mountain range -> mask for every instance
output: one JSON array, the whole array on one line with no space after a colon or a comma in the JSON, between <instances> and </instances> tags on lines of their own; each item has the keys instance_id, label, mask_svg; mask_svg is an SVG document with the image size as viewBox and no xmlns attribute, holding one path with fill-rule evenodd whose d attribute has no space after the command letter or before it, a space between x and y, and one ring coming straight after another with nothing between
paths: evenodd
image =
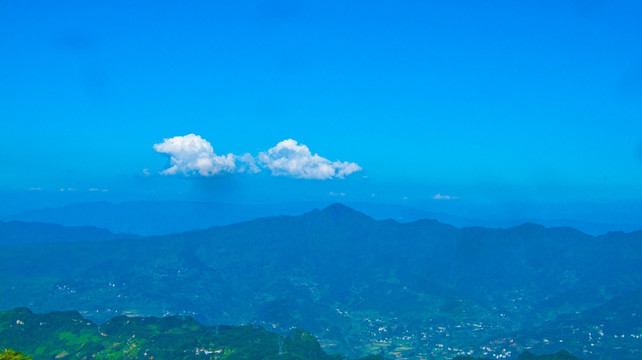
<instances>
[{"instance_id":1,"label":"mountain range","mask_svg":"<svg viewBox=\"0 0 642 360\"><path fill-rule=\"evenodd\" d=\"M0 310L24 306L40 311L75 309L92 321L101 322L125 313L151 316L188 315L205 324L256 324L284 333L295 327L310 330L328 352L360 356L374 353L410 358L428 357L447 359L458 355L514 357L526 350L551 353L561 347L589 359L638 359L640 327L636 327L634 301L617 301L642 288L642 232L628 233L616 232L594 237L568 227L548 228L532 223L506 229L474 227L461 229L429 219L402 224L393 220L380 221L340 204L336 204L300 215L262 218L236 224L161 236L104 239L100 241L52 242L2 246L0 261ZM601 343L569 340L576 335L603 324ZM611 329L602 315L617 303L619 322ZM562 332L554 324L561 323L574 315L578 330Z\"/></svg>"}]
</instances>

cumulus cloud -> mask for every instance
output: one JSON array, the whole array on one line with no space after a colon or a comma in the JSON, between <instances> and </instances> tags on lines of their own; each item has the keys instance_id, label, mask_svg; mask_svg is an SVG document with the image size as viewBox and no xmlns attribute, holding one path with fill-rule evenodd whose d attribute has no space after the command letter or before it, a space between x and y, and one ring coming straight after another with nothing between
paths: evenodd
<instances>
[{"instance_id":1,"label":"cumulus cloud","mask_svg":"<svg viewBox=\"0 0 642 360\"><path fill-rule=\"evenodd\" d=\"M214 151L212 146L209 142L198 135L193 134L189 134L184 136L176 136L172 138L166 139L161 143L153 145L154 150L169 156L171 167L161 171L161 174L168 175L173 175L178 173L189 174L197 173L203 176L210 176L225 172L229 173L238 172L258 172L259 170L254 159L250 154L246 154L239 156L230 153L226 155L217 155Z\"/></svg>"},{"instance_id":2,"label":"cumulus cloud","mask_svg":"<svg viewBox=\"0 0 642 360\"><path fill-rule=\"evenodd\" d=\"M331 161L316 154L312 154L308 147L291 139L282 141L272 148L258 155L258 159L248 153L237 155L230 153L226 155L217 155L210 142L198 135L189 134L165 139L162 143L152 145L154 150L169 157L171 166L159 173L166 175L173 175L181 173L186 175L195 174L203 176L210 176L222 173L257 173L261 171L261 167L268 168L273 176L288 176L303 179L323 179L342 178L363 169L355 163L338 161ZM142 169L145 176L149 173L148 169Z\"/></svg>"},{"instance_id":3,"label":"cumulus cloud","mask_svg":"<svg viewBox=\"0 0 642 360\"><path fill-rule=\"evenodd\" d=\"M290 176L295 178L308 179L322 179L341 178L363 169L355 163L336 161L333 162L316 154L312 154L308 147L302 144L299 145L296 140L288 139L278 143L275 147L259 154L258 159L261 165L270 169L273 176Z\"/></svg>"}]
</instances>

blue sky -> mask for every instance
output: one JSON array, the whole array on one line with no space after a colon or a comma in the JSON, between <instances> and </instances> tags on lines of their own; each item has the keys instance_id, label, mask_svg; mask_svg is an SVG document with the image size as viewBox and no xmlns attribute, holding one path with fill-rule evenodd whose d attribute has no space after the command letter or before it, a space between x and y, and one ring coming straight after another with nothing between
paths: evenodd
<instances>
[{"instance_id":1,"label":"blue sky","mask_svg":"<svg viewBox=\"0 0 642 360\"><path fill-rule=\"evenodd\" d=\"M359 201L408 202L425 207L435 201L456 201L462 204L533 203L570 204L641 203L642 197L642 5L640 1L440 2L414 1L280 1L111 2L4 1L0 3L0 155L1 166L0 191L13 192L75 190L73 200L190 199L233 202L271 202L343 198ZM195 134L210 143L216 155L249 153L255 159L285 139L293 139L324 159L358 164L361 169L341 178L314 179L270 175L275 171L264 163L257 174L223 172L212 175L160 174L172 165L168 156L155 151L153 146L173 137Z\"/></svg>"}]
</instances>

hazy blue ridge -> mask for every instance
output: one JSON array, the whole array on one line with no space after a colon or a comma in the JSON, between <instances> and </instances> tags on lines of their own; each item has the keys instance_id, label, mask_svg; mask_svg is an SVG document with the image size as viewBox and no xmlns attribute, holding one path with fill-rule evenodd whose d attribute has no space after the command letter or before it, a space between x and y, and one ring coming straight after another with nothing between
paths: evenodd
<instances>
[{"instance_id":1,"label":"hazy blue ridge","mask_svg":"<svg viewBox=\"0 0 642 360\"><path fill-rule=\"evenodd\" d=\"M195 230L247 221L262 217L282 215L300 215L314 208L324 208L331 202L297 202L277 204L242 204L188 201L136 201L116 203L103 202L93 202L77 203L56 207L35 208L17 213L3 215L0 219L21 221L50 223L68 226L93 226L106 229L118 233L127 233L143 235L161 235ZM619 230L632 231L640 229L631 218L627 224L609 223L601 223L597 221L561 220L539 216L506 218L488 218L488 216L463 216L453 215L443 211L430 211L402 205L355 202L348 205L375 219L380 220L392 219L404 223L425 219L433 219L459 227L477 226L506 228L524 223L524 218L551 226L573 226L589 234L597 235Z\"/></svg>"},{"instance_id":2,"label":"hazy blue ridge","mask_svg":"<svg viewBox=\"0 0 642 360\"><path fill-rule=\"evenodd\" d=\"M55 224L14 221L5 222L0 221L0 246L7 245L15 245L32 243L55 242L67 242L100 241L138 237L137 235L121 233L113 233L107 230L89 226L77 227L68 227Z\"/></svg>"}]
</instances>

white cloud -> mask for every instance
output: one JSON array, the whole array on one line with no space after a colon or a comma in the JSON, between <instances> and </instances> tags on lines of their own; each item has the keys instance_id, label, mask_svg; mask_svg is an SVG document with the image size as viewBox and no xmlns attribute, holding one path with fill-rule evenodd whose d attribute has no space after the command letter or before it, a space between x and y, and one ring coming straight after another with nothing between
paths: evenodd
<instances>
[{"instance_id":1,"label":"white cloud","mask_svg":"<svg viewBox=\"0 0 642 360\"><path fill-rule=\"evenodd\" d=\"M239 156L230 153L226 155L219 155L215 154L212 146L209 142L198 135L193 134L189 134L184 136L176 136L172 138L166 139L161 143L153 145L154 151L169 155L171 167L161 171L161 174L168 175L173 175L179 173L187 174L197 173L203 176L210 176L225 172L258 172L259 170L254 159L250 154L246 154Z\"/></svg>"},{"instance_id":2,"label":"white cloud","mask_svg":"<svg viewBox=\"0 0 642 360\"><path fill-rule=\"evenodd\" d=\"M453 200L458 198L459 197L448 195L442 195L438 193L439 194L435 194L432 198L436 200Z\"/></svg>"},{"instance_id":3,"label":"white cloud","mask_svg":"<svg viewBox=\"0 0 642 360\"><path fill-rule=\"evenodd\" d=\"M259 154L258 158L262 166L269 168L274 176L288 176L305 179L322 179L341 178L363 169L355 163L336 161L333 162L316 154L312 155L308 147L303 144L299 145L296 140L288 139L278 143L275 147Z\"/></svg>"},{"instance_id":4,"label":"white cloud","mask_svg":"<svg viewBox=\"0 0 642 360\"><path fill-rule=\"evenodd\" d=\"M236 157L237 162L239 163L237 167L237 172L246 173L257 173L261 171L256 162L255 158L249 153L244 154Z\"/></svg>"},{"instance_id":5,"label":"white cloud","mask_svg":"<svg viewBox=\"0 0 642 360\"><path fill-rule=\"evenodd\" d=\"M287 176L304 179L321 179L342 178L363 169L355 163L338 161L333 162L316 154L313 155L307 146L299 144L295 140L289 139L279 142L276 146L258 155L258 160L250 154L237 155L230 153L226 155L217 155L208 141L198 135L189 134L165 139L162 143L152 145L154 150L168 156L170 160L170 167L159 173L166 175L173 175L181 173L188 175L193 174L198 174L202 176L210 176L222 173L256 173L261 171L261 166L270 169L273 176ZM150 171L143 168L143 174L147 175Z\"/></svg>"}]
</instances>

